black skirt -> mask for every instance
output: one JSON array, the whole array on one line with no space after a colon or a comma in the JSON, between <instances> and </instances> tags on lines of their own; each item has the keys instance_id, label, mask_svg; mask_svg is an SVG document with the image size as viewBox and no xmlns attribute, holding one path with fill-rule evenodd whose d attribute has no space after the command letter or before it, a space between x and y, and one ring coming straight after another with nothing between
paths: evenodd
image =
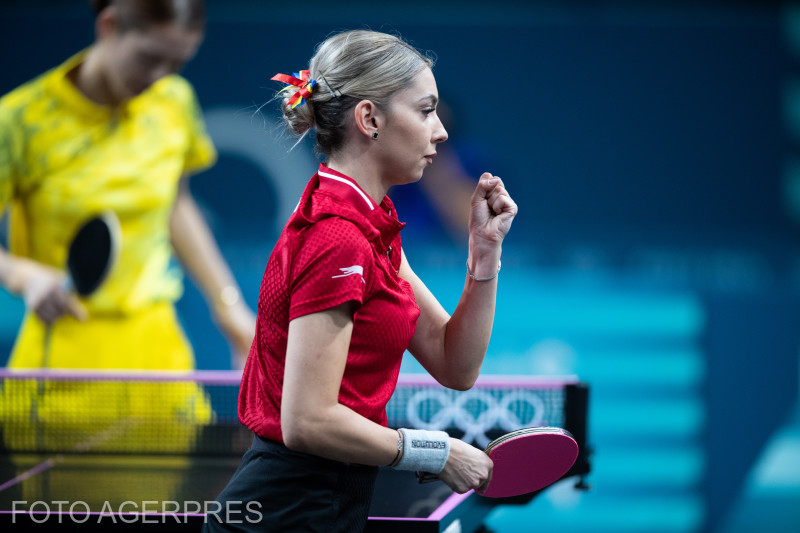
<instances>
[{"instance_id":1,"label":"black skirt","mask_svg":"<svg viewBox=\"0 0 800 533\"><path fill-rule=\"evenodd\" d=\"M215 502L209 502L203 531L209 533L221 531L275 532L321 532L362 533L366 524L378 467L334 461L292 450L279 443L256 436L251 446L244 455L238 468Z\"/></svg>"}]
</instances>

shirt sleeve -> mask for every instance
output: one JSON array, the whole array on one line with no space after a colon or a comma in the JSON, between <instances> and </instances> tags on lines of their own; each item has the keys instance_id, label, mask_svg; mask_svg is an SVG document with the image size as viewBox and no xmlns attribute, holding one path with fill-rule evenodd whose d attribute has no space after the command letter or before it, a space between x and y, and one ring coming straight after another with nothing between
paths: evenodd
<instances>
[{"instance_id":1,"label":"shirt sleeve","mask_svg":"<svg viewBox=\"0 0 800 533\"><path fill-rule=\"evenodd\" d=\"M364 301L373 259L372 247L364 235L350 222L337 218L331 218L317 222L305 230L291 267L290 292L290 320L305 315L326 310L349 301L354 301L360 306Z\"/></svg>"},{"instance_id":2,"label":"shirt sleeve","mask_svg":"<svg viewBox=\"0 0 800 533\"><path fill-rule=\"evenodd\" d=\"M19 169L22 155L20 150L21 146L19 139L20 132L14 126L10 111L0 104L0 216L4 212L5 208L9 205L15 193L15 185L18 180Z\"/></svg>"}]
</instances>

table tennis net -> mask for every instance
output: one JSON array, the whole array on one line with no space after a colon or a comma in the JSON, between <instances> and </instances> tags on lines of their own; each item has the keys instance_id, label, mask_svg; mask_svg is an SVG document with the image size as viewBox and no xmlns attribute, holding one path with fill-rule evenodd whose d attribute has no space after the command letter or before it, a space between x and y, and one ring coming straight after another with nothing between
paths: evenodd
<instances>
[{"instance_id":1,"label":"table tennis net","mask_svg":"<svg viewBox=\"0 0 800 533\"><path fill-rule=\"evenodd\" d=\"M233 372L198 372L180 375L19 372L3 371L0 381L0 445L6 453L98 453L208 455L241 455L252 441L252 433L238 422L237 405L240 374ZM415 376L401 376L395 393L387 406L388 426L442 430L482 448L500 434L522 427L543 426L564 427L565 389L570 380L483 378L472 390L461 392L445 389L433 381Z\"/></svg>"}]
</instances>

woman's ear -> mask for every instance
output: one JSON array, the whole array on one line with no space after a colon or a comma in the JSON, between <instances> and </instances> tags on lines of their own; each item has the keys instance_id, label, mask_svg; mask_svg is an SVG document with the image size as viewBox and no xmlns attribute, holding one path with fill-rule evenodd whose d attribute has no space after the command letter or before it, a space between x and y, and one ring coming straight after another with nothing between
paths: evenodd
<instances>
[{"instance_id":1,"label":"woman's ear","mask_svg":"<svg viewBox=\"0 0 800 533\"><path fill-rule=\"evenodd\" d=\"M379 131L384 123L384 119L377 107L371 100L361 100L354 108L353 113L354 123L359 133L364 135L370 139L374 138L374 134Z\"/></svg>"}]
</instances>

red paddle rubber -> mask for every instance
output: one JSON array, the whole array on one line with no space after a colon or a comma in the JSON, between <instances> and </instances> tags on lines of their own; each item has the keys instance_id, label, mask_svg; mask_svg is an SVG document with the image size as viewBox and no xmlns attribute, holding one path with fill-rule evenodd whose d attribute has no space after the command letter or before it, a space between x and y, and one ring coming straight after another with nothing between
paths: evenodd
<instances>
[{"instance_id":1,"label":"red paddle rubber","mask_svg":"<svg viewBox=\"0 0 800 533\"><path fill-rule=\"evenodd\" d=\"M568 432L551 427L555 432L537 432L524 434L504 440L486 450L494 464L492 478L489 485L482 495L493 498L516 496L537 491L559 480L573 465L578 456L578 445Z\"/></svg>"}]
</instances>

